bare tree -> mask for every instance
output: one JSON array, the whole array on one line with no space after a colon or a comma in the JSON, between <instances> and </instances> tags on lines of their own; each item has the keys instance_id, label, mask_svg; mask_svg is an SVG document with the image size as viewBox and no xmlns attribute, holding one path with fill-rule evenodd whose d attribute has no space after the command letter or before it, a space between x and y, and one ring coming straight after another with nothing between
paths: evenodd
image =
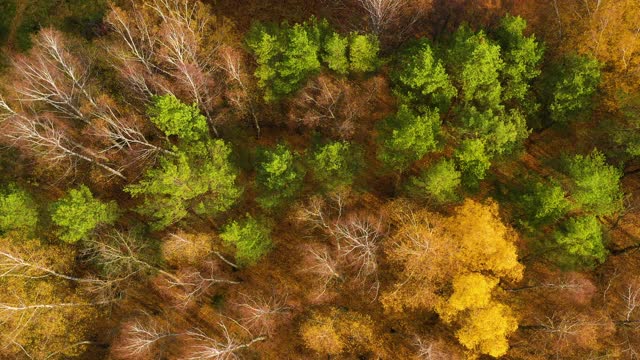
<instances>
[{"instance_id":1,"label":"bare tree","mask_svg":"<svg viewBox=\"0 0 640 360\"><path fill-rule=\"evenodd\" d=\"M8 119L9 125L5 127L6 131L3 135L9 142L12 145L37 155L49 166L59 164L65 163L66 173L76 172L78 161L82 160L90 164L95 165L105 170L113 176L126 180L121 170L108 165L98 159L95 153L70 138L64 132L54 125L54 120L47 116L37 117L27 117L12 110L11 115Z\"/></svg>"},{"instance_id":2,"label":"bare tree","mask_svg":"<svg viewBox=\"0 0 640 360\"><path fill-rule=\"evenodd\" d=\"M187 350L188 354L185 359L192 360L204 360L208 359L227 360L239 359L237 352L250 347L259 342L266 340L266 336L261 336L255 337L248 341L243 341L232 335L224 324L220 322L221 334L220 339L213 338L198 329L191 330L185 334L197 343Z\"/></svg>"},{"instance_id":3,"label":"bare tree","mask_svg":"<svg viewBox=\"0 0 640 360\"><path fill-rule=\"evenodd\" d=\"M167 282L168 289L175 288L180 289L176 297L178 307L184 308L193 303L199 297L207 293L210 288L215 285L224 284L230 285L239 284L239 282L221 278L215 275L220 271L213 261L207 261L205 265L206 270L202 271L192 268L184 268L179 270L174 276L168 277Z\"/></svg>"},{"instance_id":4,"label":"bare tree","mask_svg":"<svg viewBox=\"0 0 640 360\"><path fill-rule=\"evenodd\" d=\"M165 339L179 336L180 334L171 332L165 327L154 321L150 320L144 323L140 319L137 319L125 325L121 331L121 334L113 349L114 353L119 357L126 359L144 358L154 353L158 345Z\"/></svg>"},{"instance_id":5,"label":"bare tree","mask_svg":"<svg viewBox=\"0 0 640 360\"><path fill-rule=\"evenodd\" d=\"M317 281L322 284L322 289L318 297L318 298L324 295L330 285L343 280L343 278L339 269L340 265L336 257L332 255L327 247L325 247L319 250L311 246L307 246L303 271L313 274Z\"/></svg>"},{"instance_id":6,"label":"bare tree","mask_svg":"<svg viewBox=\"0 0 640 360\"><path fill-rule=\"evenodd\" d=\"M291 308L287 305L287 295L280 296L276 295L266 296L250 296L246 294L242 294L243 302L238 305L243 314L242 323L251 329L260 334L271 336L277 322L282 316L291 311Z\"/></svg>"},{"instance_id":7,"label":"bare tree","mask_svg":"<svg viewBox=\"0 0 640 360\"><path fill-rule=\"evenodd\" d=\"M401 14L407 5L407 0L358 0L358 1L368 16L371 28L374 33L379 35L389 28L392 25L398 22Z\"/></svg>"}]
</instances>

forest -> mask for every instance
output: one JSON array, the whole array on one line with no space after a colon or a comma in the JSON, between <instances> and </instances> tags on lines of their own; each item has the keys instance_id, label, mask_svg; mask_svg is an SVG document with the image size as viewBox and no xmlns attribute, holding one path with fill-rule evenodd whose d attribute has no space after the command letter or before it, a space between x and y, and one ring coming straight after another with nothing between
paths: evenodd
<instances>
[{"instance_id":1,"label":"forest","mask_svg":"<svg viewBox=\"0 0 640 360\"><path fill-rule=\"evenodd\" d=\"M640 0L0 0L0 359L172 360L343 359L363 360L550 359L640 359Z\"/></svg>"}]
</instances>

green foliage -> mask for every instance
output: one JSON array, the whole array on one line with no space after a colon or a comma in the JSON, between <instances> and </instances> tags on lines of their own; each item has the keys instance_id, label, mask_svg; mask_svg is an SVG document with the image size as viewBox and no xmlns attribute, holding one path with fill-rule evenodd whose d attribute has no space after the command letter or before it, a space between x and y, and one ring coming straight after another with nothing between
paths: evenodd
<instances>
[{"instance_id":1,"label":"green foliage","mask_svg":"<svg viewBox=\"0 0 640 360\"><path fill-rule=\"evenodd\" d=\"M350 37L349 50L349 59L351 72L373 72L378 66L378 54L380 46L378 40L375 36L371 35L352 34Z\"/></svg>"},{"instance_id":2,"label":"green foliage","mask_svg":"<svg viewBox=\"0 0 640 360\"><path fill-rule=\"evenodd\" d=\"M574 200L584 210L592 213L596 215L610 215L622 209L622 201L623 195L620 186L621 171L613 166L606 164L606 158L600 151L595 150L589 155L585 156L581 155L577 155L567 163L567 172L572 181L571 193Z\"/></svg>"},{"instance_id":3,"label":"green foliage","mask_svg":"<svg viewBox=\"0 0 640 360\"><path fill-rule=\"evenodd\" d=\"M37 205L29 193L12 183L0 191L0 235L10 231L17 231L22 234L29 235L33 234L36 229L39 214Z\"/></svg>"},{"instance_id":4,"label":"green foliage","mask_svg":"<svg viewBox=\"0 0 640 360\"><path fill-rule=\"evenodd\" d=\"M313 19L309 22L288 26L284 23L281 27L273 26L268 27L261 24L254 25L247 36L247 44L255 56L258 64L255 74L258 80L258 85L266 91L264 97L266 101L274 101L297 90L310 75L320 70L320 63L318 57L321 46L321 36L329 25L325 21L319 23Z\"/></svg>"},{"instance_id":5,"label":"green foliage","mask_svg":"<svg viewBox=\"0 0 640 360\"><path fill-rule=\"evenodd\" d=\"M433 109L426 110L424 115L417 115L405 105L401 105L397 113L387 119L381 124L378 142L379 142L382 148L377 157L387 166L397 170L403 170L413 162L418 160L428 153L435 150L438 146L438 138L440 133L441 123L440 116L437 110Z\"/></svg>"},{"instance_id":6,"label":"green foliage","mask_svg":"<svg viewBox=\"0 0 640 360\"><path fill-rule=\"evenodd\" d=\"M357 173L360 168L363 161L361 152L351 144L345 141L333 142L322 146L313 153L310 160L310 168L312 169L314 177L322 186L329 190L335 189L340 186L348 186L352 184Z\"/></svg>"},{"instance_id":7,"label":"green foliage","mask_svg":"<svg viewBox=\"0 0 640 360\"><path fill-rule=\"evenodd\" d=\"M349 69L348 49L349 43L349 39L340 35L340 34L334 32L326 39L323 45L323 50L322 59L324 63L326 63L329 68L339 74L344 75L348 73Z\"/></svg>"},{"instance_id":8,"label":"green foliage","mask_svg":"<svg viewBox=\"0 0 640 360\"><path fill-rule=\"evenodd\" d=\"M484 179L487 170L490 168L491 164L489 156L487 155L484 141L480 139L467 139L462 141L459 147L455 150L454 157L458 166L462 173L464 184L471 187L476 186L480 180Z\"/></svg>"},{"instance_id":9,"label":"green foliage","mask_svg":"<svg viewBox=\"0 0 640 360\"><path fill-rule=\"evenodd\" d=\"M600 70L601 64L593 57L572 55L565 57L562 61L548 76L546 94L549 98L547 104L551 119L556 122L565 122L591 108L591 100L596 91L600 81L601 75Z\"/></svg>"},{"instance_id":10,"label":"green foliage","mask_svg":"<svg viewBox=\"0 0 640 360\"><path fill-rule=\"evenodd\" d=\"M151 121L168 136L175 135L182 139L189 141L194 141L203 138L207 133L207 124L206 119L200 112L196 104L190 106L183 103L173 95L170 94L166 95L153 97L153 105L149 107L148 112Z\"/></svg>"},{"instance_id":11,"label":"green foliage","mask_svg":"<svg viewBox=\"0 0 640 360\"><path fill-rule=\"evenodd\" d=\"M236 260L240 266L245 266L254 264L271 249L272 245L270 237L270 228L265 223L255 219L248 214L242 221L233 221L225 226L220 236L224 242L235 247L235 254Z\"/></svg>"},{"instance_id":12,"label":"green foliage","mask_svg":"<svg viewBox=\"0 0 640 360\"><path fill-rule=\"evenodd\" d=\"M421 40L413 44L399 57L399 61L396 69L391 75L393 81L395 86L394 91L401 101L408 104L414 108L422 111L434 106L444 111L448 108L452 98L457 94L456 88L452 85L441 61L436 59L429 40L425 39Z\"/></svg>"},{"instance_id":13,"label":"green foliage","mask_svg":"<svg viewBox=\"0 0 640 360\"><path fill-rule=\"evenodd\" d=\"M542 46L536 41L535 36L528 37L524 36L524 31L527 25L525 20L517 16L506 15L501 21L500 27L497 32L497 38L502 48L505 66L502 70L501 76L504 87L503 96L503 101L514 100L522 102L525 98L530 86L531 81L540 75L539 64L543 56L544 50Z\"/></svg>"},{"instance_id":14,"label":"green foliage","mask_svg":"<svg viewBox=\"0 0 640 360\"><path fill-rule=\"evenodd\" d=\"M118 216L117 204L113 201L106 203L100 201L94 198L89 188L83 185L76 189L71 189L67 194L52 205L51 212L51 218L53 222L58 228L58 235L60 239L68 243L74 243L87 237L100 225L107 225L112 224L117 220Z\"/></svg>"},{"instance_id":15,"label":"green foliage","mask_svg":"<svg viewBox=\"0 0 640 360\"><path fill-rule=\"evenodd\" d=\"M431 198L440 203L456 200L458 196L456 192L461 182L461 174L455 167L455 163L451 160L443 159L432 166L426 169L417 177L411 177L409 185L409 191L413 194L423 197Z\"/></svg>"},{"instance_id":16,"label":"green foliage","mask_svg":"<svg viewBox=\"0 0 640 360\"><path fill-rule=\"evenodd\" d=\"M465 26L461 26L456 32L448 53L448 61L454 81L459 87L464 106L475 106L481 111L498 106L501 100L502 88L499 80L501 71L504 67L504 63L501 57L499 46L488 39L482 31L475 33Z\"/></svg>"},{"instance_id":17,"label":"green foliage","mask_svg":"<svg viewBox=\"0 0 640 360\"><path fill-rule=\"evenodd\" d=\"M555 240L559 246L563 249L564 254L559 254L558 261L565 267L572 268L591 267L604 261L607 255L607 251L603 243L602 230L598 219L594 216L582 216L568 219L562 226L560 231L555 233Z\"/></svg>"},{"instance_id":18,"label":"green foliage","mask_svg":"<svg viewBox=\"0 0 640 360\"><path fill-rule=\"evenodd\" d=\"M504 113L504 107L500 106L494 109L489 109L483 112L479 112L475 107L467 107L460 115L460 121L463 126L456 130L463 135L471 133L485 140L486 152L492 155L509 153L515 149L518 144L528 137L529 131L524 115L519 111L515 109L511 109L508 113Z\"/></svg>"},{"instance_id":19,"label":"green foliage","mask_svg":"<svg viewBox=\"0 0 640 360\"><path fill-rule=\"evenodd\" d=\"M566 194L561 185L554 181L547 183L539 181L530 183L525 193L522 197L519 202L530 225L537 226L554 222L565 216L570 209L571 205L566 198Z\"/></svg>"},{"instance_id":20,"label":"green foliage","mask_svg":"<svg viewBox=\"0 0 640 360\"><path fill-rule=\"evenodd\" d=\"M222 140L210 140L196 143L180 149L175 149L176 155L166 155L161 158L158 167L147 170L143 180L136 184L128 186L124 189L134 197L144 197L143 204L137 209L140 213L151 217L155 220L151 228L162 229L178 221L187 216L189 210L194 210L197 214L208 215L216 214L228 210L240 196L242 191L236 184L236 170L229 161L231 150Z\"/></svg>"},{"instance_id":21,"label":"green foliage","mask_svg":"<svg viewBox=\"0 0 640 360\"><path fill-rule=\"evenodd\" d=\"M261 194L257 200L260 205L265 208L273 208L281 205L284 200L291 199L299 192L302 187L305 172L299 165L293 152L286 145L280 144L273 150L264 149L259 151L258 157L257 174L256 181Z\"/></svg>"}]
</instances>

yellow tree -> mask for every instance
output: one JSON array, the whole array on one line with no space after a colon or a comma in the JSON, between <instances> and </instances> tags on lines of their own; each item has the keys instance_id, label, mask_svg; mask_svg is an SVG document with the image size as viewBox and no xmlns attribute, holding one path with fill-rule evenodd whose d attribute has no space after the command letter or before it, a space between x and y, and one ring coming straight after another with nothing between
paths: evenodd
<instances>
[{"instance_id":1,"label":"yellow tree","mask_svg":"<svg viewBox=\"0 0 640 360\"><path fill-rule=\"evenodd\" d=\"M95 288L105 284L99 279L81 278L70 275L75 255L74 251L64 247L54 246L44 246L41 242L34 240L1 238L0 243L0 289L4 289L0 293L0 338L3 344L0 348L0 358L65 359L81 354L91 342L87 340L92 324L98 313L97 306L113 300L91 298L82 292L81 288Z\"/></svg>"},{"instance_id":2,"label":"yellow tree","mask_svg":"<svg viewBox=\"0 0 640 360\"><path fill-rule=\"evenodd\" d=\"M490 200L486 205L467 199L449 218L412 208L407 202L396 201L387 208L398 227L391 237L392 246L388 249L387 254L394 265L397 281L394 286L383 294L382 300L385 310L397 312L414 309L427 309L437 312L443 321L456 329L456 336L461 344L467 348L470 356L485 354L496 356L504 355L508 349L508 336L517 329L517 321L508 306L498 301L500 290L497 285L501 281L517 281L522 278L523 266L518 262L515 242L517 238L515 231L503 224L499 216L497 204Z\"/></svg>"}]
</instances>

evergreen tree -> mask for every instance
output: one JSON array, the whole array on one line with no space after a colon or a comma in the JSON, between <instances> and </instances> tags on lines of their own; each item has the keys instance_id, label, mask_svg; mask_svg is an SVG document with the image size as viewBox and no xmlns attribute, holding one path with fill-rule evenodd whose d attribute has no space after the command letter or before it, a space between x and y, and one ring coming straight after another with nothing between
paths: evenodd
<instances>
[{"instance_id":1,"label":"evergreen tree","mask_svg":"<svg viewBox=\"0 0 640 360\"><path fill-rule=\"evenodd\" d=\"M259 151L258 157L257 174L256 181L261 194L257 200L260 205L265 208L273 208L281 205L284 201L293 198L301 190L305 173L298 163L295 155L287 146L280 144L273 150L264 149Z\"/></svg>"}]
</instances>

